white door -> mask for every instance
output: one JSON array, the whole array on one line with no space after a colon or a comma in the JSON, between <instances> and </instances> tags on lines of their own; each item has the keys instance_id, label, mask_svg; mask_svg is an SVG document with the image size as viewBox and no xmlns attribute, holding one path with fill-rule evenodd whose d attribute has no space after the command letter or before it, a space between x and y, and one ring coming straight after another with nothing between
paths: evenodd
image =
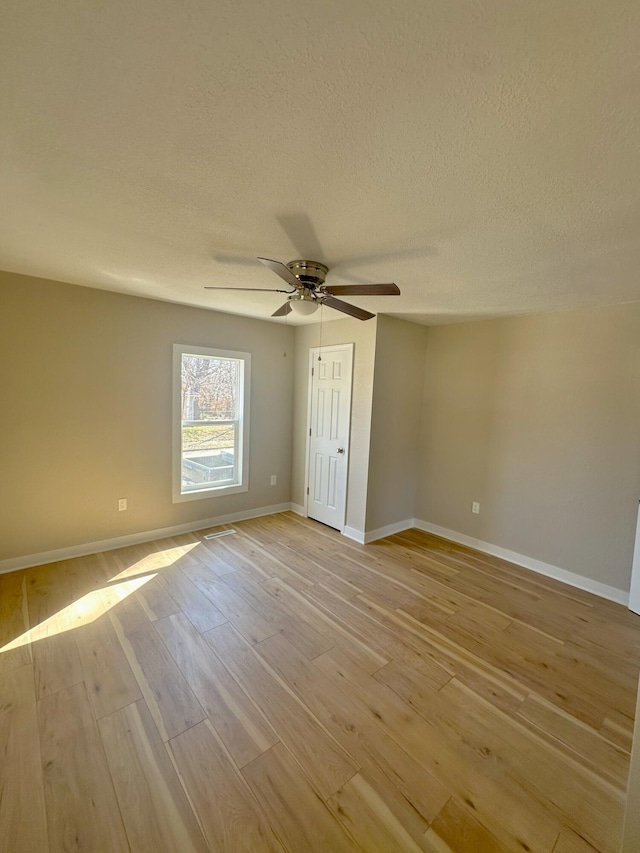
<instances>
[{"instance_id":1,"label":"white door","mask_svg":"<svg viewBox=\"0 0 640 853\"><path fill-rule=\"evenodd\" d=\"M629 609L636 613L640 614L640 508L639 506L634 555L633 560L631 582L629 605Z\"/></svg>"},{"instance_id":2,"label":"white door","mask_svg":"<svg viewBox=\"0 0 640 853\"><path fill-rule=\"evenodd\" d=\"M343 529L345 521L350 424L353 354L353 343L310 350L310 399L308 437L309 442L307 508L308 516L339 530Z\"/></svg>"}]
</instances>

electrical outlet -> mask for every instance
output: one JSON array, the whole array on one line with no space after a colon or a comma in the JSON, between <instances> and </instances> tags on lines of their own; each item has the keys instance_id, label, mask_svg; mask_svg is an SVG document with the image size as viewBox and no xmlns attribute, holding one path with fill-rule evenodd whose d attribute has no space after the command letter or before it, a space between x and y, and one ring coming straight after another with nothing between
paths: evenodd
<instances>
[{"instance_id":1,"label":"electrical outlet","mask_svg":"<svg viewBox=\"0 0 640 853\"><path fill-rule=\"evenodd\" d=\"M275 486L277 483L277 476L276 474L272 474L270 478L270 482L271 486Z\"/></svg>"},{"instance_id":2,"label":"electrical outlet","mask_svg":"<svg viewBox=\"0 0 640 853\"><path fill-rule=\"evenodd\" d=\"M472 513L477 514L481 513L480 512L480 503L475 501L473 502L472 503Z\"/></svg>"},{"instance_id":3,"label":"electrical outlet","mask_svg":"<svg viewBox=\"0 0 640 853\"><path fill-rule=\"evenodd\" d=\"M127 500L128 499L124 498L118 500L118 511L123 511L127 510Z\"/></svg>"}]
</instances>

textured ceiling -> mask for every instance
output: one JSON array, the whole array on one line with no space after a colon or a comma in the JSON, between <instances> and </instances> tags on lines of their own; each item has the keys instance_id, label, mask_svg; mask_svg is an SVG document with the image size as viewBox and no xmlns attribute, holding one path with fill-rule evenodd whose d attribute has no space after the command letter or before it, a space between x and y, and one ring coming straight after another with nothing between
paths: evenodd
<instances>
[{"instance_id":1,"label":"textured ceiling","mask_svg":"<svg viewBox=\"0 0 640 853\"><path fill-rule=\"evenodd\" d=\"M427 323L640 299L640 4L635 0L438 0L384 0L217 0L9 0L3 6L0 51L0 269L265 318L284 301L280 294L206 292L203 284L278 288L281 282L254 259L258 254L286 261L303 256L329 264L328 282L396 281L403 296L353 299L360 306Z\"/></svg>"}]
</instances>

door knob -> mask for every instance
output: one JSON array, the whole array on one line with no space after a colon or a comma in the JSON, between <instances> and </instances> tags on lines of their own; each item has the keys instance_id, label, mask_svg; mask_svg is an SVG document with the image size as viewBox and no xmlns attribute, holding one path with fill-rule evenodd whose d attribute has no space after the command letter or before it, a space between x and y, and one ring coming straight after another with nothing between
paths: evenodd
<instances>
[{"instance_id":1,"label":"door knob","mask_svg":"<svg viewBox=\"0 0 640 853\"><path fill-rule=\"evenodd\" d=\"M337 451L337 453L342 454L344 454L345 450L344 448L338 448Z\"/></svg>"}]
</instances>

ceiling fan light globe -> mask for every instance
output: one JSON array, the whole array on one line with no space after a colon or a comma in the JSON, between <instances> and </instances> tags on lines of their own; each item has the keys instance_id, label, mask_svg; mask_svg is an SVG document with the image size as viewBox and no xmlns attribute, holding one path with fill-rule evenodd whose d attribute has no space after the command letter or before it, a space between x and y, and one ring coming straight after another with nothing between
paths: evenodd
<instances>
[{"instance_id":1,"label":"ceiling fan light globe","mask_svg":"<svg viewBox=\"0 0 640 853\"><path fill-rule=\"evenodd\" d=\"M318 307L318 303L315 301L299 299L291 299L290 304L292 311L302 316L306 316L310 315L316 311Z\"/></svg>"}]
</instances>

